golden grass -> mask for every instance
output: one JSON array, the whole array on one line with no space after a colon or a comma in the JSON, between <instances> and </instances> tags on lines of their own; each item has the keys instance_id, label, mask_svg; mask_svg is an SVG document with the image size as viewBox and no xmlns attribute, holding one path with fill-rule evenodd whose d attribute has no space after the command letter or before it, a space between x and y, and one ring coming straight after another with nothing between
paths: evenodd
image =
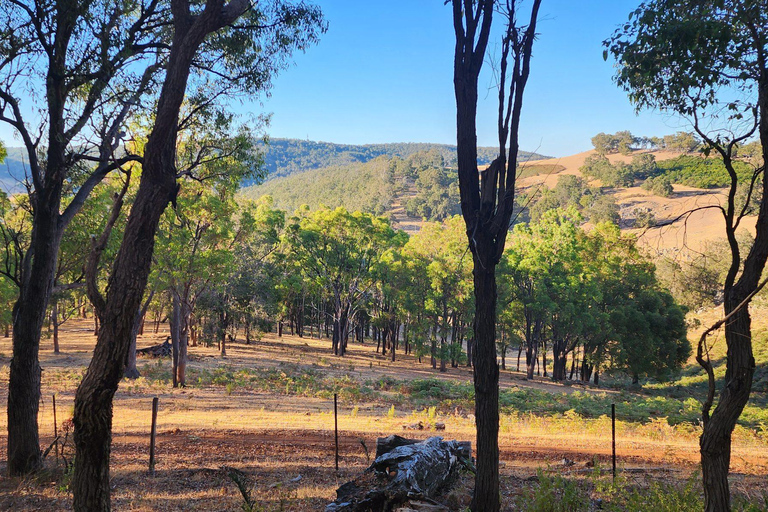
<instances>
[{"instance_id":1,"label":"golden grass","mask_svg":"<svg viewBox=\"0 0 768 512\"><path fill-rule=\"evenodd\" d=\"M425 410L412 411L396 405L392 416L386 403L342 403L339 409L342 470L338 476L333 469L333 400L311 397L272 394L222 386L194 386L178 390L143 378L122 382L114 403L112 473L115 510L238 510L242 498L222 467L234 467L244 472L254 483L254 496L265 510L317 510L334 498L337 486L353 477L368 464L361 439L373 454L376 437L397 433L421 439L436 434L452 439L474 440L474 419L460 411L448 414ZM372 345L351 344L349 357L341 359L330 356L329 341L268 334L256 344L230 344L227 357L222 360L215 347L191 347L190 368L213 369L221 365L246 368L276 367L282 363L298 364L330 374L350 374L360 381L388 376L400 379L435 378L469 382L472 373L466 368L452 368L444 375L410 357L399 356L395 362L376 354ZM502 415L500 434L503 488L514 494L524 480L542 466L556 466L564 457L576 461L576 465L561 471L585 471L585 463L596 458L607 465L610 455L610 419L586 419L570 414L556 416ZM646 425L619 422L617 445L620 466L684 479L696 469L698 458L698 430L693 427L672 427L659 419ZM53 438L53 414L50 396L55 393L59 423L71 416L76 387L87 363L95 340L87 320L73 320L63 326L61 355L51 354L50 343L44 340L40 361L44 369L40 413L41 443L46 446ZM0 480L0 509L57 510L69 508L71 498L63 483L67 479L55 468L36 480ZM763 486L762 477L768 470L768 443L760 436L744 435L735 439L732 466L744 488ZM159 396L157 476L146 475L152 396ZM516 372L503 372L502 385L528 387L556 393L573 392L572 388L542 381L523 381ZM6 404L10 339L0 339L0 400ZM5 459L6 414L0 416L0 461ZM165 331L140 337L139 346L148 346L164 339ZM157 365L168 366L169 360L139 360L145 372ZM419 422L428 427L424 430L403 430ZM429 428L437 422L446 423L445 432Z\"/></svg>"}]
</instances>

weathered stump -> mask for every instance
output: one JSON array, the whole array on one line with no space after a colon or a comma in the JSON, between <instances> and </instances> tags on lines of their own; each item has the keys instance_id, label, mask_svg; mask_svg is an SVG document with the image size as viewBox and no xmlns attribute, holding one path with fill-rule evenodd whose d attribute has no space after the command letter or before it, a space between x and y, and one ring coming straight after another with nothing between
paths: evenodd
<instances>
[{"instance_id":1,"label":"weathered stump","mask_svg":"<svg viewBox=\"0 0 768 512\"><path fill-rule=\"evenodd\" d=\"M445 441L440 437L433 437L423 441L406 439L396 435L378 439L375 460L360 477L344 484L337 490L337 500L326 507L326 512L385 512L401 510L426 511L449 510L432 499L442 494L455 483L461 469L471 467L471 446L469 442Z\"/></svg>"},{"instance_id":2,"label":"weathered stump","mask_svg":"<svg viewBox=\"0 0 768 512\"><path fill-rule=\"evenodd\" d=\"M163 343L140 349L136 349L136 354L145 356L154 357L166 357L170 356L172 352L172 348L170 342L170 337L168 337Z\"/></svg>"}]
</instances>

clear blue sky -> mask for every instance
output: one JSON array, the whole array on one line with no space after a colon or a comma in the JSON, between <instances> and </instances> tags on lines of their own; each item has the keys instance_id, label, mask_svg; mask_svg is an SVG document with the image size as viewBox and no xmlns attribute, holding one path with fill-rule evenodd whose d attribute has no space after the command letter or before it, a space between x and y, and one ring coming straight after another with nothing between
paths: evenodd
<instances>
[{"instance_id":1,"label":"clear blue sky","mask_svg":"<svg viewBox=\"0 0 768 512\"><path fill-rule=\"evenodd\" d=\"M395 142L431 142L455 144L455 105L452 86L453 32L450 7L441 0L310 0L322 7L330 26L318 45L296 56L295 63L275 80L272 96L260 102L245 103L243 111L272 113L270 136L356 144ZM590 137L599 132L613 132L627 129L638 135L662 135L686 128L685 122L669 116L646 111L637 117L625 94L612 83L613 63L603 61L601 44L638 4L640 0L543 0L539 26L540 38L535 44L532 71L525 97L521 136L521 148L554 156L565 156L591 148ZM480 145L495 145L495 94L490 68L486 64L480 84L488 93L481 95L478 135ZM1 125L0 138L10 146L20 145L6 125ZM488 50L491 56L497 47L493 42Z\"/></svg>"},{"instance_id":2,"label":"clear blue sky","mask_svg":"<svg viewBox=\"0 0 768 512\"><path fill-rule=\"evenodd\" d=\"M450 8L441 0L314 0L324 10L330 27L318 45L296 59L296 65L282 73L275 83L272 97L264 102L264 110L274 113L269 133L275 137L304 138L341 143L424 142L455 143L455 107L452 84L453 34ZM539 26L540 37L535 46L531 77L526 92L521 134L521 148L556 156L564 156L589 149L592 134L627 129L638 135L662 135L686 127L683 121L657 113L646 112L637 117L625 94L612 81L613 63L603 61L601 44L638 4L639 0L543 0ZM495 100L490 73L481 78L481 88L488 88L488 94L481 94L478 138L481 145L495 145Z\"/></svg>"}]
</instances>

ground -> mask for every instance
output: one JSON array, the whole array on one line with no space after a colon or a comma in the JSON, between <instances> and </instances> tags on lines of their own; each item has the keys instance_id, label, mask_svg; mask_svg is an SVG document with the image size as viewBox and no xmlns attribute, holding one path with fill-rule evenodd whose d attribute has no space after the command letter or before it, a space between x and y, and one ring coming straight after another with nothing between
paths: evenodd
<instances>
[{"instance_id":1,"label":"ground","mask_svg":"<svg viewBox=\"0 0 768 512\"><path fill-rule=\"evenodd\" d=\"M114 510L240 510L244 499L227 474L231 467L242 472L253 485L254 510L320 510L335 497L335 489L368 466L367 450L374 452L376 438L394 433L420 439L436 434L451 439L474 441L472 408L462 401L437 400L402 398L403 382L432 378L463 385L472 378L466 367L451 368L444 374L401 354L394 363L374 352L375 345L351 343L350 355L342 359L330 355L330 341L268 334L255 344L231 343L223 359L215 346L191 348L188 388L172 390L167 380L170 362L166 359L140 359L141 379L122 382L115 399L112 473ZM506 511L515 509L516 496L531 491L539 469L581 480L592 487L610 477L610 421L607 416L586 418L567 410L564 414L509 413L502 416L500 433L502 489ZM644 422L618 422L617 453L621 474L642 486L649 480L683 482L697 471L698 451L696 426L671 426L664 417ZM54 438L52 397L55 393L59 432L72 415L74 392L93 348L92 320L77 319L62 325L61 354L53 354L49 338L42 343L43 395L40 412L41 444L47 447ZM52 451L46 459L47 470L38 477L20 480L0 477L0 510L67 510L72 502L61 460L57 463ZM735 440L732 465L734 490L743 495L762 494L768 489L764 477L768 469L768 442L762 432L745 429ZM612 398L611 391L525 380L516 372L504 371L502 388L589 397ZM159 398L156 473L147 474L151 403L154 396ZM0 338L0 402L6 404L10 338ZM334 471L333 390L339 390L340 471ZM467 506L472 478L467 474L448 500L457 511ZM0 414L0 474L5 474L6 414ZM148 346L165 340L164 328L155 334L149 324L138 346ZM64 456L71 461L71 439L67 439ZM445 423L445 431L432 430L437 422ZM355 394L362 387L372 390L367 394Z\"/></svg>"}]
</instances>

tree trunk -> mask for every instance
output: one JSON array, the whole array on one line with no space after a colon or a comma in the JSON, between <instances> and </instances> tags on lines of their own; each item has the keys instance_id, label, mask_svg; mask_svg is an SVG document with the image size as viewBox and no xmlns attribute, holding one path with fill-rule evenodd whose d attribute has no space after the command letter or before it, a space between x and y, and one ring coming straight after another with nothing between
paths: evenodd
<instances>
[{"instance_id":1,"label":"tree trunk","mask_svg":"<svg viewBox=\"0 0 768 512\"><path fill-rule=\"evenodd\" d=\"M8 475L13 476L23 475L38 469L42 461L39 440L37 419L40 397L41 369L39 363L39 347L41 333L52 289L62 231L58 227L58 216L61 187L51 189L47 189L37 197L31 244L24 259L22 281L19 297L14 307L12 336L13 354L10 365L7 412L8 430Z\"/></svg>"},{"instance_id":2,"label":"tree trunk","mask_svg":"<svg viewBox=\"0 0 768 512\"><path fill-rule=\"evenodd\" d=\"M533 379L538 359L539 338L541 331L541 323L539 320L535 320L533 326L531 335L528 340L526 351L527 377L529 380Z\"/></svg>"},{"instance_id":3,"label":"tree trunk","mask_svg":"<svg viewBox=\"0 0 768 512\"><path fill-rule=\"evenodd\" d=\"M178 357L178 363L176 371L176 380L179 387L186 387L186 377L187 357L189 341L189 336L191 313L191 309L186 298L181 304L181 313L179 334ZM222 347L224 346L222 340Z\"/></svg>"},{"instance_id":4,"label":"tree trunk","mask_svg":"<svg viewBox=\"0 0 768 512\"><path fill-rule=\"evenodd\" d=\"M552 342L553 356L553 365L552 378L556 381L566 381L567 363L566 341L558 340Z\"/></svg>"},{"instance_id":5,"label":"tree trunk","mask_svg":"<svg viewBox=\"0 0 768 512\"><path fill-rule=\"evenodd\" d=\"M748 307L744 307L735 313L725 325L725 335L728 348L725 381L716 406L709 420L705 421L700 443L706 512L725 511L730 510L730 495L728 476L730 464L732 432L749 398L755 367L755 363L752 350L751 319ZM744 298L734 291L726 295L724 307L726 315L737 307Z\"/></svg>"},{"instance_id":6,"label":"tree trunk","mask_svg":"<svg viewBox=\"0 0 768 512\"><path fill-rule=\"evenodd\" d=\"M172 384L173 388L178 388L178 383L177 377L178 373L179 353L181 326L181 312L180 299L175 291L172 291L172 310L170 322L172 349Z\"/></svg>"},{"instance_id":7,"label":"tree trunk","mask_svg":"<svg viewBox=\"0 0 768 512\"><path fill-rule=\"evenodd\" d=\"M219 314L219 325L220 347L220 355L224 358L226 355L226 338L229 320L228 321L228 316L225 311L221 310Z\"/></svg>"},{"instance_id":8,"label":"tree trunk","mask_svg":"<svg viewBox=\"0 0 768 512\"><path fill-rule=\"evenodd\" d=\"M59 321L58 304L58 300L54 300L52 305L51 318L52 323L53 327L53 338L54 354L59 354Z\"/></svg>"},{"instance_id":9,"label":"tree trunk","mask_svg":"<svg viewBox=\"0 0 768 512\"><path fill-rule=\"evenodd\" d=\"M496 288L495 267L485 268L479 261L475 261L474 270L474 283L476 307L474 325L475 349L474 374L476 427L477 431L477 462L476 485L472 501L472 511L492 511L499 510L499 460L498 441L499 419L498 405L499 393L499 369L497 361L495 338L497 292Z\"/></svg>"},{"instance_id":10,"label":"tree trunk","mask_svg":"<svg viewBox=\"0 0 768 512\"><path fill-rule=\"evenodd\" d=\"M102 324L91 363L76 393L74 418L75 466L72 482L73 507L76 512L110 511L109 463L110 459L113 397L122 376L136 312L141 304L151 266L156 232L160 218L167 205L175 199L178 189L176 178L176 143L179 115L193 58L207 34L221 26L223 17L236 14L224 9L206 9L196 16L174 7L174 33L166 69L166 77L159 96L154 124L145 148L140 185L127 222L122 241L108 283Z\"/></svg>"}]
</instances>

